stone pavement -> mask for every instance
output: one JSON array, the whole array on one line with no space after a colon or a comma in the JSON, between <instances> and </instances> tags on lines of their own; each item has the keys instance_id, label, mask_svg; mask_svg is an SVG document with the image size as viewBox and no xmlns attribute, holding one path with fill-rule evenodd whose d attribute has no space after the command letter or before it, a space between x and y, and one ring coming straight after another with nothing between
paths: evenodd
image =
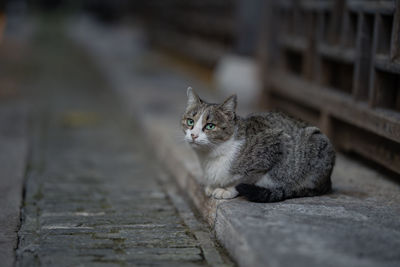
<instances>
[{"instance_id":1,"label":"stone pavement","mask_svg":"<svg viewBox=\"0 0 400 267\"><path fill-rule=\"evenodd\" d=\"M20 220L20 211L22 200L22 193L28 149L26 111L23 105L14 100L12 101L1 101L0 108L0 165L1 169L0 180L0 257L2 266L12 266L14 263L14 250L17 245L17 233Z\"/></svg>"},{"instance_id":2,"label":"stone pavement","mask_svg":"<svg viewBox=\"0 0 400 267\"><path fill-rule=\"evenodd\" d=\"M220 96L206 89L207 85L201 83L185 71L178 71L175 65L152 51L140 50L136 44L141 33L134 29L106 28L87 21L79 22L75 21L71 28L71 36L90 51L114 88L118 90L124 97L126 104L132 106L132 111L140 120L141 124L159 157L168 168L179 185L187 194L198 209L214 228L217 237L240 266L400 266L400 187L387 176L339 153L333 175L333 193L321 197L293 199L277 203L251 203L241 198L225 201L220 201L204 197L201 172L193 154L183 143L179 125L179 117L185 106L186 101L185 90L189 85L196 89L206 99L214 101L221 100Z\"/></svg>"},{"instance_id":3,"label":"stone pavement","mask_svg":"<svg viewBox=\"0 0 400 267\"><path fill-rule=\"evenodd\" d=\"M123 108L109 85L90 58L64 36L58 21L45 21L39 26L32 49L30 60L34 74L29 78L27 94L31 105L30 120L31 150L28 165L22 214L22 224L18 234L17 266L200 266L233 265L218 247L205 224L198 220L163 173L146 145L141 128Z\"/></svg>"},{"instance_id":4,"label":"stone pavement","mask_svg":"<svg viewBox=\"0 0 400 267\"><path fill-rule=\"evenodd\" d=\"M28 155L28 125L26 104L21 97L24 65L21 61L27 53L26 47L32 27L32 23L27 27L15 27L11 37L6 33L7 38L0 39L0 147L0 266L13 266L15 263L15 249L17 245L17 234L20 223L20 213L23 195L23 187ZM8 23L16 26L16 21L13 23Z\"/></svg>"}]
</instances>

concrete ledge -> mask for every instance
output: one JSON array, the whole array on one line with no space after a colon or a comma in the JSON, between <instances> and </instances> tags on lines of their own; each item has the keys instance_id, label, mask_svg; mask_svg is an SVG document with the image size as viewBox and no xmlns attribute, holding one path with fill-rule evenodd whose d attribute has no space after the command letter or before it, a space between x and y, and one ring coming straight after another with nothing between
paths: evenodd
<instances>
[{"instance_id":1,"label":"concrete ledge","mask_svg":"<svg viewBox=\"0 0 400 267\"><path fill-rule=\"evenodd\" d=\"M344 156L339 154L336 167L333 176L334 190L332 194L320 197L292 199L283 202L266 204L251 203L241 198L230 200L216 200L205 196L201 180L201 172L196 158L192 151L184 145L174 141L175 131L167 119L148 116L143 122L144 128L158 157L175 179L181 190L185 192L198 210L213 228L218 239L240 266L321 266L394 266L400 263L400 254L396 249L400 244L400 190L397 184L392 183L380 174Z\"/></svg>"},{"instance_id":2,"label":"concrete ledge","mask_svg":"<svg viewBox=\"0 0 400 267\"><path fill-rule=\"evenodd\" d=\"M212 198L208 198L204 193L204 186L200 183L201 175L200 167L197 163L197 159L193 152L183 146L177 146L167 139L173 135L173 133L166 135L165 132L168 128L162 125L166 122L164 121L155 121L152 119L148 118L144 123L147 136L149 137L150 143L154 144L154 150L158 158L173 176L176 182L182 190L184 190L193 202L196 207L209 224L213 226L215 223L217 206L222 202Z\"/></svg>"}]
</instances>

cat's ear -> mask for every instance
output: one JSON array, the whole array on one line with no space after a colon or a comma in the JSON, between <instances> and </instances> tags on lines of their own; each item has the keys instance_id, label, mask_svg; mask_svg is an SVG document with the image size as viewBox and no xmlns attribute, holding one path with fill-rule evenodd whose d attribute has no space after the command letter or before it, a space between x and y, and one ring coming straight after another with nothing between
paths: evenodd
<instances>
[{"instance_id":1,"label":"cat's ear","mask_svg":"<svg viewBox=\"0 0 400 267\"><path fill-rule=\"evenodd\" d=\"M187 107L189 107L203 103L202 102L202 101L199 97L190 86L189 88L188 86L187 91L187 96L188 98Z\"/></svg>"},{"instance_id":2,"label":"cat's ear","mask_svg":"<svg viewBox=\"0 0 400 267\"><path fill-rule=\"evenodd\" d=\"M221 109L225 112L228 113L235 113L236 109L237 101L237 96L234 94L226 99L219 107Z\"/></svg>"}]
</instances>

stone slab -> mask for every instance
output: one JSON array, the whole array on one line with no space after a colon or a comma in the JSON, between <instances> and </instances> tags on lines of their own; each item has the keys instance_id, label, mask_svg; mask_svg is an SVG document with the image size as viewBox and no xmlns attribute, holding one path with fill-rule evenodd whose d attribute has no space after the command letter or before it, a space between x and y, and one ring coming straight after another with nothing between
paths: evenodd
<instances>
[{"instance_id":1,"label":"stone slab","mask_svg":"<svg viewBox=\"0 0 400 267\"><path fill-rule=\"evenodd\" d=\"M20 103L6 103L2 102L0 105L0 212L0 257L2 266L13 266L15 257L14 250L17 244L17 233L20 222L20 211L22 200L23 185L28 152L28 138L27 131L26 108Z\"/></svg>"}]
</instances>

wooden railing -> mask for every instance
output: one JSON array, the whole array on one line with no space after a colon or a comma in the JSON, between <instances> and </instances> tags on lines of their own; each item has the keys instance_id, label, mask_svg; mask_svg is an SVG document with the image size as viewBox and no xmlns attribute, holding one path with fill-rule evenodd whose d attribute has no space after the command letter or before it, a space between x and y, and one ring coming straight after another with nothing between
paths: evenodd
<instances>
[{"instance_id":1,"label":"wooden railing","mask_svg":"<svg viewBox=\"0 0 400 267\"><path fill-rule=\"evenodd\" d=\"M0 9L0 45L2 42L4 33L6 22L6 16L3 10Z\"/></svg>"},{"instance_id":2,"label":"wooden railing","mask_svg":"<svg viewBox=\"0 0 400 267\"><path fill-rule=\"evenodd\" d=\"M213 67L224 53L232 49L235 37L234 0L148 0L141 3L138 7L139 10L138 15L146 21L151 40L156 45L171 50L204 65L208 67Z\"/></svg>"},{"instance_id":3,"label":"wooden railing","mask_svg":"<svg viewBox=\"0 0 400 267\"><path fill-rule=\"evenodd\" d=\"M363 1L355 0L282 0L269 2L264 22L265 30L261 49L264 84L265 102L269 108L278 108L320 126L323 131L330 136L338 148L355 152L400 174L400 0Z\"/></svg>"}]
</instances>

